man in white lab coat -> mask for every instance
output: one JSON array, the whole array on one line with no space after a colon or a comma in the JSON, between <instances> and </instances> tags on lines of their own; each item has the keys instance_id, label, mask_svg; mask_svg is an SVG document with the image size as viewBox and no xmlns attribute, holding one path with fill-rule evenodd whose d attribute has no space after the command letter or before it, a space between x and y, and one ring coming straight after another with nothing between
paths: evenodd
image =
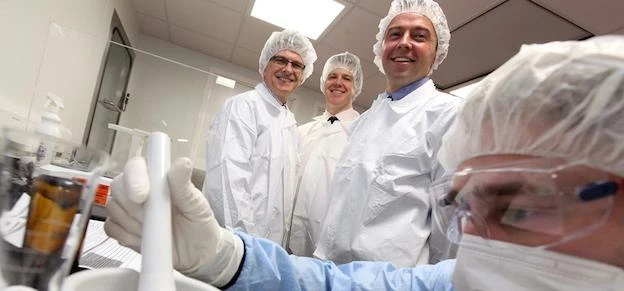
<instances>
[{"instance_id":1,"label":"man in white lab coat","mask_svg":"<svg viewBox=\"0 0 624 291\"><path fill-rule=\"evenodd\" d=\"M439 197L440 210L452 208L450 223L442 226L450 240L459 243L458 260L446 260L435 265L422 265L411 268L398 268L390 263L361 261L338 265L328 261L289 255L275 243L223 228L216 223L209 204L191 182L192 162L186 158L176 159L167 175L172 204L172 243L174 268L184 274L228 290L411 290L415 291L528 290L624 290L624 113L624 36L613 35L584 40L523 46L518 54L488 76L463 104L440 149L440 161L452 174L451 189ZM140 252L143 204L149 193L149 182L146 162L141 156L128 161L123 174L113 179L105 231L122 244Z\"/></svg>"},{"instance_id":2,"label":"man in white lab coat","mask_svg":"<svg viewBox=\"0 0 624 291\"><path fill-rule=\"evenodd\" d=\"M363 78L363 74L359 58L355 55L348 52L344 52L330 57L326 62L320 78L321 90L325 94L326 110L322 115L316 116L314 120L299 127L300 136L299 149L300 162L297 189L291 230L287 247L292 253L302 256L312 256L330 200L329 188L336 164L340 157L347 142L349 127L360 114L352 108L352 102L361 93Z\"/></svg>"},{"instance_id":3,"label":"man in white lab coat","mask_svg":"<svg viewBox=\"0 0 624 291\"><path fill-rule=\"evenodd\" d=\"M280 32L274 32L266 42L259 59L259 71L264 79L254 89L228 99L213 120L207 134L206 163L206 174L203 191L213 208L217 219L220 224L244 231L253 235L269 239L283 245L293 202L296 179L296 168L298 133L294 116L286 104L290 95L311 75L317 55L310 41L303 35L294 31L285 30Z\"/></svg>"},{"instance_id":4,"label":"man in white lab coat","mask_svg":"<svg viewBox=\"0 0 624 291\"><path fill-rule=\"evenodd\" d=\"M430 259L430 247L428 242L431 231L430 211L432 207L428 188L446 173L439 163L437 156L442 137L454 119L459 98L438 91L429 77L446 56L450 39L450 34L444 13L435 1L429 0L413 0L408 1L393 1L387 16L380 21L377 42L373 48L375 56L374 62L386 76L387 84L386 91L380 94L371 107L352 126L348 144L336 168L330 192L332 199L315 253L317 257L343 263L359 260L393 262L398 268L428 263Z\"/></svg>"}]
</instances>

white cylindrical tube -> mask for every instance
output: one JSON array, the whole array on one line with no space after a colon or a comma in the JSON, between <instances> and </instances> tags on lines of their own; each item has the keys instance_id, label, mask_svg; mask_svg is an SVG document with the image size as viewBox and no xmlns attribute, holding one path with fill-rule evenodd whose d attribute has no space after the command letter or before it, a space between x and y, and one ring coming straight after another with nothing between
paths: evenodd
<instances>
[{"instance_id":1,"label":"white cylindrical tube","mask_svg":"<svg viewBox=\"0 0 624 291\"><path fill-rule=\"evenodd\" d=\"M146 153L151 192L145 204L145 209L141 248L142 258L141 274L139 280L139 291L175 290L173 275L172 248L172 233L171 200L167 177L167 173L170 167L170 137L162 132L152 132L148 137L147 153Z\"/></svg>"}]
</instances>

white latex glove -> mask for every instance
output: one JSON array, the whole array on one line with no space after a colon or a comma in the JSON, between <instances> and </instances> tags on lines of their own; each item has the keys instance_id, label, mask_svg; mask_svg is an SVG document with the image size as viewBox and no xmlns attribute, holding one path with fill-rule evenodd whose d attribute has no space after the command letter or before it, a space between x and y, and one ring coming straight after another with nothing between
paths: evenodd
<instances>
[{"instance_id":1,"label":"white latex glove","mask_svg":"<svg viewBox=\"0 0 624 291\"><path fill-rule=\"evenodd\" d=\"M171 166L167 176L171 195L172 215L173 264L175 269L186 275L206 282L214 286L221 287L228 283L236 273L243 257L244 245L241 239L230 231L218 225L211 208L201 191L194 187L191 181L192 162L187 158L178 158ZM149 194L149 180L145 160L141 157L133 157L125 165L123 173L114 178L111 184L111 199L106 207L108 216L104 226L105 231L109 236L118 240L120 244L131 248L140 253L142 227L144 214L143 204Z\"/></svg>"}]
</instances>

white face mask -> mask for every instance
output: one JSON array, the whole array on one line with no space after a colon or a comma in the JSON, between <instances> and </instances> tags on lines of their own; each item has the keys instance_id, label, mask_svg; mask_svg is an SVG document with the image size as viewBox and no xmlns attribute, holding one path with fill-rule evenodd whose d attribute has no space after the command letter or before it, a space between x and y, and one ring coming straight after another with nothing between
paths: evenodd
<instances>
[{"instance_id":1,"label":"white face mask","mask_svg":"<svg viewBox=\"0 0 624 291\"><path fill-rule=\"evenodd\" d=\"M478 236L464 234L459 249L453 279L454 286L457 291L496 290L584 290L624 290L624 270L614 266L545 250L492 240L487 241Z\"/></svg>"}]
</instances>

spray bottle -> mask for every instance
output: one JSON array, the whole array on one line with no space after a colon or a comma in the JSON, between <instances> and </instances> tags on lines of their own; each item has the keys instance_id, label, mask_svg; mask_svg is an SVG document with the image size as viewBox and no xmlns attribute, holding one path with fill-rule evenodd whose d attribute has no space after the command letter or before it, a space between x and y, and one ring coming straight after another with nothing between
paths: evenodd
<instances>
[{"instance_id":1,"label":"spray bottle","mask_svg":"<svg viewBox=\"0 0 624 291\"><path fill-rule=\"evenodd\" d=\"M61 127L62 121L58 114L63 107L62 99L52 93L46 93L46 101L44 105L46 111L42 114L40 123L37 127L35 131L39 134L45 135L53 138L60 139L61 137ZM37 153L37 161L43 165L48 164L51 162L55 154L53 144L41 143L39 146Z\"/></svg>"}]
</instances>

